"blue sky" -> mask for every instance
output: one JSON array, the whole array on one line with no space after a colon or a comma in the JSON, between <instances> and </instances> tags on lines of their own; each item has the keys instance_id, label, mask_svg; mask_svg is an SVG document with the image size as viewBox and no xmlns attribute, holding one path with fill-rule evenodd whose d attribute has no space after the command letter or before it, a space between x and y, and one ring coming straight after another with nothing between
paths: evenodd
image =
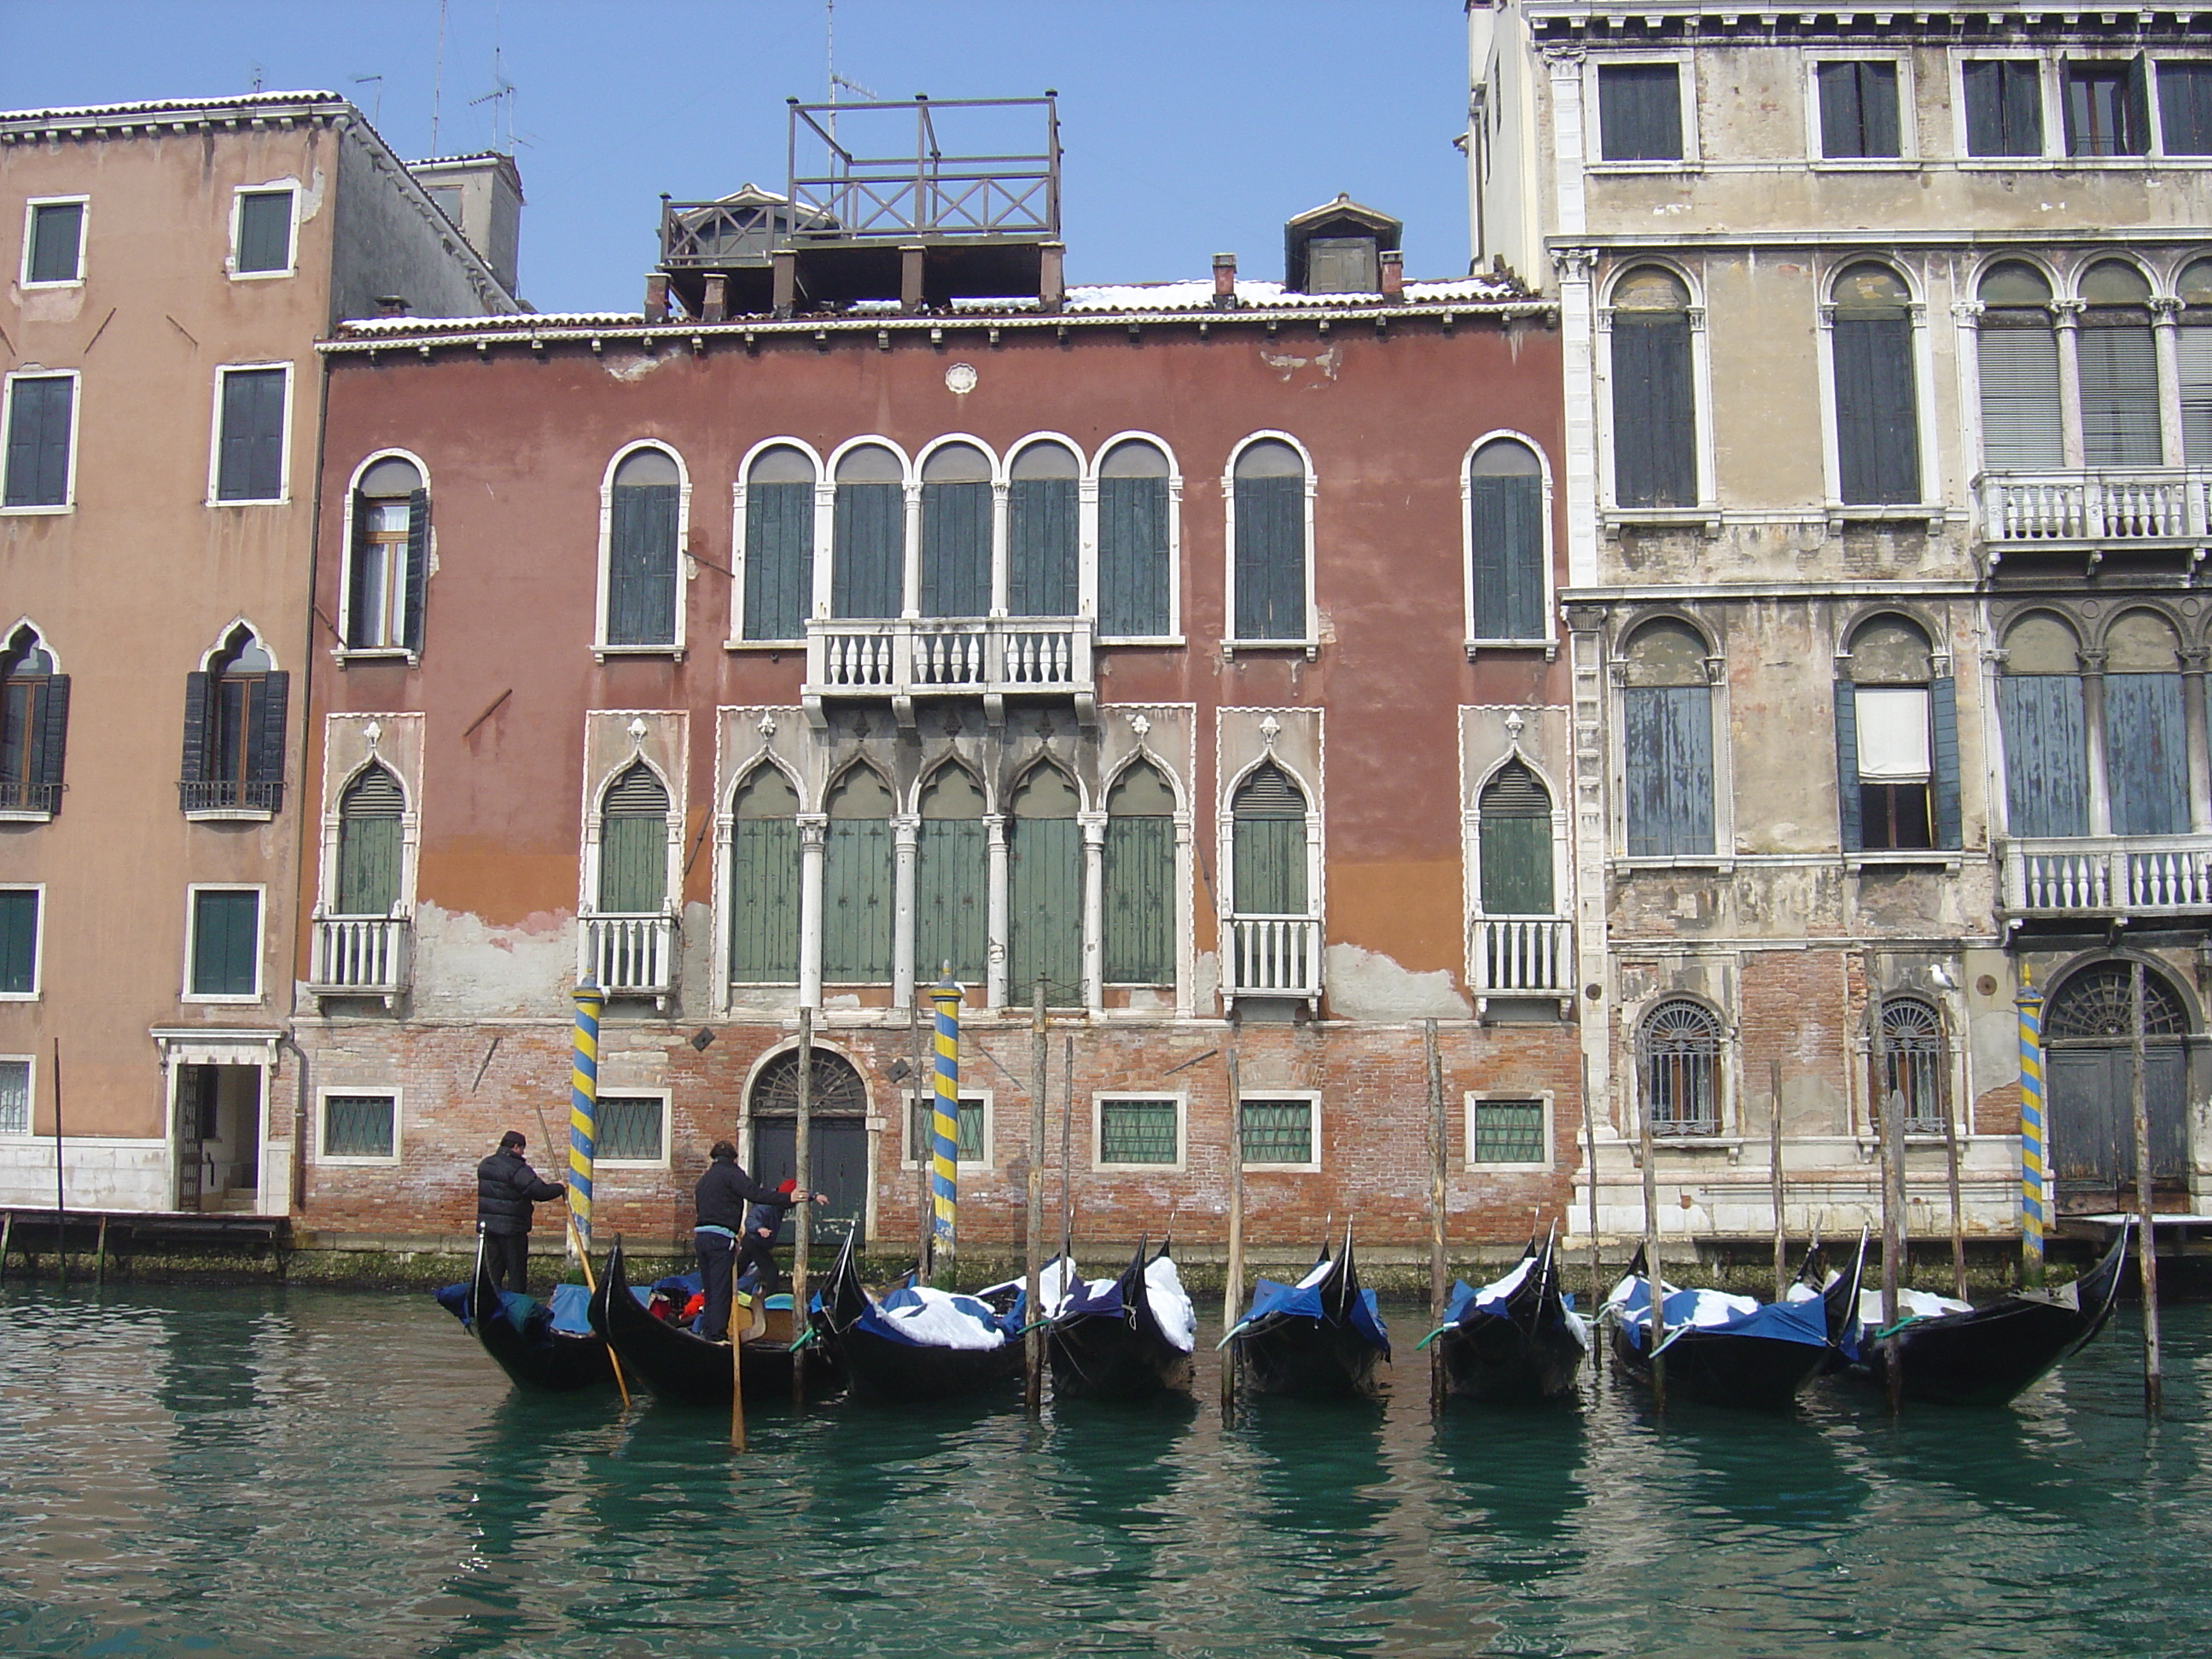
<instances>
[{"instance_id":1,"label":"blue sky","mask_svg":"<svg viewBox=\"0 0 2212 1659\"><path fill-rule=\"evenodd\" d=\"M1464 168L1450 142L1464 124L1464 18L1459 0L836 0L836 70L887 99L1023 96L1058 90L1066 153L1063 217L1071 282L1142 282L1204 276L1216 251L1237 252L1246 276L1279 277L1283 220L1342 191L1404 220L1408 276L1461 276L1468 258ZM525 296L544 310L634 308L657 252L658 195L711 198L748 179L781 189L786 169L785 98L825 95L824 0L447 0L438 148L447 154L492 146L494 125L494 56L516 90L512 118L526 197L520 276ZM320 87L354 97L410 159L428 152L441 24L436 0L0 0L0 106L14 108L244 92Z\"/></svg>"}]
</instances>

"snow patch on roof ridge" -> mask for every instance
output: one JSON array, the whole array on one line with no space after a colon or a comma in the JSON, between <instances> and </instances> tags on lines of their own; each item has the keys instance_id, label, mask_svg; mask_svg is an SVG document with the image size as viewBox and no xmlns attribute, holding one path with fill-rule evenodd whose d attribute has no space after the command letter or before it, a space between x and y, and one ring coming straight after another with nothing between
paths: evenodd
<instances>
[{"instance_id":1,"label":"snow patch on roof ridge","mask_svg":"<svg viewBox=\"0 0 2212 1659\"><path fill-rule=\"evenodd\" d=\"M306 90L254 93L198 99L171 99L36 109L0 111L0 121L31 121L249 106L261 106L303 102L343 102L342 96L330 90Z\"/></svg>"},{"instance_id":2,"label":"snow patch on roof ridge","mask_svg":"<svg viewBox=\"0 0 2212 1659\"><path fill-rule=\"evenodd\" d=\"M394 333L411 334L435 331L463 331L489 327L526 328L574 328L637 329L647 325L638 312L615 312L556 313L523 313L449 317L398 316L341 319L340 333L349 335Z\"/></svg>"}]
</instances>

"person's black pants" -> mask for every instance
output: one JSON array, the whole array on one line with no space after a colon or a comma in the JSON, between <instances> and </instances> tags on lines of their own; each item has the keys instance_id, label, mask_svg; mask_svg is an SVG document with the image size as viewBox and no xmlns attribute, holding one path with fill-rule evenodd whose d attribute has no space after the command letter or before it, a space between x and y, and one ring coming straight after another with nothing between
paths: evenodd
<instances>
[{"instance_id":1,"label":"person's black pants","mask_svg":"<svg viewBox=\"0 0 2212 1659\"><path fill-rule=\"evenodd\" d=\"M758 1289L764 1295L772 1289L775 1281L776 1269L773 1254L774 1238L762 1237L757 1230L748 1229L740 1241L735 1264L736 1278L742 1279L749 1266L758 1269Z\"/></svg>"},{"instance_id":2,"label":"person's black pants","mask_svg":"<svg viewBox=\"0 0 2212 1659\"><path fill-rule=\"evenodd\" d=\"M702 1277L704 1301L699 1334L711 1340L723 1340L728 1329L738 1245L735 1240L720 1233L698 1230L695 1234L695 1249Z\"/></svg>"},{"instance_id":3,"label":"person's black pants","mask_svg":"<svg viewBox=\"0 0 2212 1659\"><path fill-rule=\"evenodd\" d=\"M484 1268L495 1286L518 1293L526 1293L529 1234L526 1233L508 1234L486 1232L483 1235Z\"/></svg>"}]
</instances>

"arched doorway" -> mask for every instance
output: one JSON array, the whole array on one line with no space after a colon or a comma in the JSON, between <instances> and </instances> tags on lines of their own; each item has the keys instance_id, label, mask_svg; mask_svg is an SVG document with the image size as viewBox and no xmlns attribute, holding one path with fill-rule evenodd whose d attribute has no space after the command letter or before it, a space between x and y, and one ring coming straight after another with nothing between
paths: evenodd
<instances>
[{"instance_id":1,"label":"arched doorway","mask_svg":"<svg viewBox=\"0 0 2212 1659\"><path fill-rule=\"evenodd\" d=\"M813 1238L841 1240L847 1225L865 1225L868 1194L867 1094L864 1079L841 1054L818 1046L813 1048L810 1103L810 1180L814 1189L828 1194L830 1204L813 1212ZM748 1102L752 1145L749 1170L770 1186L796 1174L796 1115L800 1068L798 1050L791 1048L771 1057L755 1076ZM781 1239L791 1239L788 1215Z\"/></svg>"},{"instance_id":2,"label":"arched doorway","mask_svg":"<svg viewBox=\"0 0 2212 1659\"><path fill-rule=\"evenodd\" d=\"M2063 981L2048 999L2043 1025L2049 1097L2046 1125L2058 1212L2080 1213L2131 1206L2136 1194L2131 1079L2132 963L2110 958L2091 963ZM2144 970L2145 1089L2154 1193L2162 1197L2186 1198L2188 1169L2185 1118L2190 1018L2186 1004L2168 977L2154 967Z\"/></svg>"}]
</instances>

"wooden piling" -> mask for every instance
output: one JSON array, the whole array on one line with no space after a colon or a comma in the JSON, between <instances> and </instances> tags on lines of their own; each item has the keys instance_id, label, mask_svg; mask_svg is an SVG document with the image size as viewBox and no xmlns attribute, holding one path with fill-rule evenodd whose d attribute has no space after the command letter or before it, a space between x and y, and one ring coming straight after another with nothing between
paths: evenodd
<instances>
[{"instance_id":1,"label":"wooden piling","mask_svg":"<svg viewBox=\"0 0 2212 1659\"><path fill-rule=\"evenodd\" d=\"M748 1449L742 1381L741 1340L733 1291L728 1331L732 1357L732 1389L731 1428L731 1443L733 1451L743 1453ZM799 1355L794 1355L794 1391L798 1389L796 1369Z\"/></svg>"},{"instance_id":2,"label":"wooden piling","mask_svg":"<svg viewBox=\"0 0 2212 1659\"><path fill-rule=\"evenodd\" d=\"M1663 1413L1665 1401L1664 1358L1660 1350L1665 1335L1664 1286L1660 1254L1656 1177L1655 1139L1649 1098L1641 1103L1639 1114L1644 1228L1644 1251L1649 1308L1647 1318L1648 1355L1651 1371L1654 1408Z\"/></svg>"},{"instance_id":3,"label":"wooden piling","mask_svg":"<svg viewBox=\"0 0 2212 1659\"><path fill-rule=\"evenodd\" d=\"M11 1210L4 1212L0 1212L0 1281L4 1281L7 1254L12 1232L13 1213Z\"/></svg>"},{"instance_id":4,"label":"wooden piling","mask_svg":"<svg viewBox=\"0 0 2212 1659\"><path fill-rule=\"evenodd\" d=\"M97 1289L104 1289L106 1259L106 1243L110 1218L103 1212L99 1221L96 1253L95 1283Z\"/></svg>"},{"instance_id":5,"label":"wooden piling","mask_svg":"<svg viewBox=\"0 0 2212 1659\"><path fill-rule=\"evenodd\" d=\"M2139 960L2131 966L2131 1010L2130 1088L2139 1232L2138 1249L2142 1299L2143 1392L2145 1415L2155 1419L2162 1415L2162 1350L2159 1307L2154 1228L2154 1191L2147 1098L2144 966Z\"/></svg>"},{"instance_id":6,"label":"wooden piling","mask_svg":"<svg viewBox=\"0 0 2212 1659\"><path fill-rule=\"evenodd\" d=\"M794 1174L798 1202L793 1211L793 1325L794 1337L802 1326L807 1304L811 1198L811 1126L813 1049L813 1009L802 1003L798 1012L798 1073L795 1107ZM792 1382L794 1405L804 1405L807 1350L801 1346L793 1353ZM733 1360L739 1346L733 1310L731 1331ZM764 1299L769 1291L765 1272L759 1291ZM738 1431L742 1436L741 1401Z\"/></svg>"},{"instance_id":7,"label":"wooden piling","mask_svg":"<svg viewBox=\"0 0 2212 1659\"><path fill-rule=\"evenodd\" d=\"M1032 1009L1032 1077L1030 1125L1025 1188L1026 1255L1025 1407L1031 1418L1041 1415L1045 1343L1040 1273L1043 1233L1043 1176L1048 1063L1045 976L1040 973L1034 986Z\"/></svg>"},{"instance_id":8,"label":"wooden piling","mask_svg":"<svg viewBox=\"0 0 2212 1659\"><path fill-rule=\"evenodd\" d=\"M58 1037L54 1038L52 1047L57 1241L57 1256L59 1287L65 1291L68 1285L69 1260L66 1247L66 1221L64 1146L62 1073Z\"/></svg>"},{"instance_id":9,"label":"wooden piling","mask_svg":"<svg viewBox=\"0 0 2212 1659\"><path fill-rule=\"evenodd\" d=\"M1880 960L1871 950L1865 956L1868 990L1869 1103L1877 1115L1884 1249L1881 1302L1883 1320L1887 1407L1893 1416L1902 1409L1901 1344L1897 1334L1899 1280L1904 1239L1903 1216L1905 1143L1903 1131L1904 1104L1900 1092L1889 1091Z\"/></svg>"},{"instance_id":10,"label":"wooden piling","mask_svg":"<svg viewBox=\"0 0 2212 1659\"><path fill-rule=\"evenodd\" d=\"M1773 1257L1774 1300L1780 1302L1788 1290L1781 1067L1778 1056L1770 1060L1770 1179L1773 1226Z\"/></svg>"},{"instance_id":11,"label":"wooden piling","mask_svg":"<svg viewBox=\"0 0 2212 1659\"><path fill-rule=\"evenodd\" d=\"M1430 1240L1430 1319L1432 1330L1441 1322L1445 1300L1447 1277L1447 1178L1446 1114L1437 1024L1432 1017L1424 1024L1429 1134L1431 1234ZM1429 1348L1431 1411L1442 1408L1445 1396L1441 1346L1431 1342Z\"/></svg>"},{"instance_id":12,"label":"wooden piling","mask_svg":"<svg viewBox=\"0 0 2212 1659\"><path fill-rule=\"evenodd\" d=\"M1229 1131L1228 1134L1229 1174L1227 1245L1224 1295L1224 1332L1234 1328L1238 1314L1243 1272L1243 1243L1241 1076L1232 1028L1225 1058L1228 1093ZM1232 1341L1223 1349L1221 1371L1221 1402L1224 1422L1234 1420L1239 1351Z\"/></svg>"}]
</instances>

